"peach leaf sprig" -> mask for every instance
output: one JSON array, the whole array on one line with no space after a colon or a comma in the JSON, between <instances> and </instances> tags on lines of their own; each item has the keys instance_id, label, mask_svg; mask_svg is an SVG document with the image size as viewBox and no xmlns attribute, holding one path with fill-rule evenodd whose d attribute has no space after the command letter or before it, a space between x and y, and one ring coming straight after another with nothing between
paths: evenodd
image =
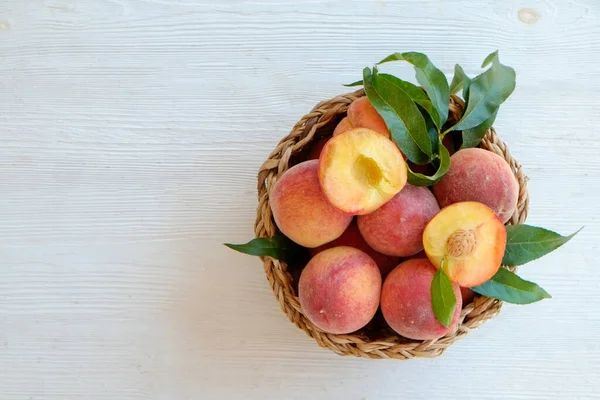
<instances>
[{"instance_id":1,"label":"peach leaf sprig","mask_svg":"<svg viewBox=\"0 0 600 400\"><path fill-rule=\"evenodd\" d=\"M463 95L465 102L465 107L462 118L454 125L446 129L442 134L443 135L453 130L462 130L462 148L474 147L478 145L495 120L500 106L514 91L516 83L516 74L513 68L504 65L500 62L498 50L487 56L482 65L482 69L491 63L490 68L472 80L467 76L459 65L455 65L455 74L452 87L454 91L462 87Z\"/></svg>"},{"instance_id":2,"label":"peach leaf sprig","mask_svg":"<svg viewBox=\"0 0 600 400\"><path fill-rule=\"evenodd\" d=\"M514 91L516 84L516 74L513 68L500 63L498 50L485 57L482 68L490 66L487 70L472 79L467 76L460 65L455 65L455 74L450 86L445 76L429 59L425 54L414 52L395 53L385 58L372 68L363 68L363 79L345 86L363 86L366 96L386 123L392 138L409 161L417 165L431 165L434 170L433 174L418 173L408 164L408 183L420 186L431 186L438 182L448 171L450 164L450 155L443 143L445 135L455 131L461 134L462 140L461 148L476 147L495 120L500 107ZM420 87L389 74L379 72L378 66L393 61L406 61L414 66L416 79ZM456 93L462 89L465 105L463 115L459 121L448 121L450 93Z\"/></svg>"}]
</instances>

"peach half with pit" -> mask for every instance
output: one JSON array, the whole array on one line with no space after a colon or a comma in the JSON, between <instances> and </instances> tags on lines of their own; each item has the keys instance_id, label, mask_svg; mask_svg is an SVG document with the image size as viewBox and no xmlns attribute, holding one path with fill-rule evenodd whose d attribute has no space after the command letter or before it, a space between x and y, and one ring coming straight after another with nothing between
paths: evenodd
<instances>
[{"instance_id":1,"label":"peach half with pit","mask_svg":"<svg viewBox=\"0 0 600 400\"><path fill-rule=\"evenodd\" d=\"M327 198L336 208L350 214L357 215L367 214L376 210L400 192L407 182L407 168L401 153L397 146L391 141L382 135L370 129L364 128L355 128L331 138L323 148L319 161L319 177L322 189Z\"/></svg>"},{"instance_id":2,"label":"peach half with pit","mask_svg":"<svg viewBox=\"0 0 600 400\"><path fill-rule=\"evenodd\" d=\"M434 266L443 270L452 281L463 287L473 287L488 281L500 268L506 245L506 227L490 208L480 202L459 202L444 208L430 220L423 233L423 245L427 256Z\"/></svg>"}]
</instances>

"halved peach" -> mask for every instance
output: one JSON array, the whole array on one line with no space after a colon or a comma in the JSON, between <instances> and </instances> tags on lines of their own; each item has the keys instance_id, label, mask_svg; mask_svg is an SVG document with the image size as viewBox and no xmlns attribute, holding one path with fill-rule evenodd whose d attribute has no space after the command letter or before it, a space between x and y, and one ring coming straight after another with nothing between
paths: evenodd
<instances>
[{"instance_id":1,"label":"halved peach","mask_svg":"<svg viewBox=\"0 0 600 400\"><path fill-rule=\"evenodd\" d=\"M500 267L506 244L506 229L504 225L491 209L479 202L459 202L442 209L429 223L426 227L423 234L423 245L428 258L438 269L442 268L452 281L464 287L473 287L481 284L493 277Z\"/></svg>"},{"instance_id":2,"label":"halved peach","mask_svg":"<svg viewBox=\"0 0 600 400\"><path fill-rule=\"evenodd\" d=\"M321 153L319 164L319 178L324 194L333 205L344 212L355 215L363 215L374 211L391 199L404 187L407 181L407 168L401 153L394 143L382 135L372 130L364 128L355 128L331 138L324 147Z\"/></svg>"}]
</instances>

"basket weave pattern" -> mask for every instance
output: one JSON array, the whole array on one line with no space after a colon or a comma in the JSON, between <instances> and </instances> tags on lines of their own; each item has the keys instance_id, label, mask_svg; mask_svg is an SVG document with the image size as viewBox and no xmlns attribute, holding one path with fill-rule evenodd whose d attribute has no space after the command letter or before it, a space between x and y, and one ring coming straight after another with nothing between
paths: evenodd
<instances>
[{"instance_id":1,"label":"basket weave pattern","mask_svg":"<svg viewBox=\"0 0 600 400\"><path fill-rule=\"evenodd\" d=\"M410 359L420 357L438 357L451 345L485 322L498 314L502 306L502 301L477 295L472 303L462 310L458 326L445 336L436 340L421 341L411 340L398 335L389 329L382 329L382 334L373 336L361 330L355 333L342 335L325 333L311 323L302 313L298 298L293 285L293 278L286 264L269 257L261 257L267 279L283 311L291 321L321 346L341 355L349 355L372 359ZM352 93L341 95L319 103L295 125L289 134L281 140L261 167L258 176L258 205L255 232L256 237L272 237L277 231L269 204L269 191L278 179L292 164L294 156L299 154L315 140L331 133L331 129L346 113L348 106L355 100L365 95L362 89ZM517 209L507 224L523 223L527 216L529 202L527 188L527 179L520 164L512 157L507 147L500 139L492 127L486 134L479 147L498 154L508 162L519 183L519 195ZM449 124L458 121L463 113L464 101L453 94L450 100Z\"/></svg>"}]
</instances>

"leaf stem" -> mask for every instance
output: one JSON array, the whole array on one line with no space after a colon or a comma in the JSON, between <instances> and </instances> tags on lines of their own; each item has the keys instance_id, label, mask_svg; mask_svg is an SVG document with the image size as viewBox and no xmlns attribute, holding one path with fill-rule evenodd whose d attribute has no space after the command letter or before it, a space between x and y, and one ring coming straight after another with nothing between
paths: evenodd
<instances>
[{"instance_id":1,"label":"leaf stem","mask_svg":"<svg viewBox=\"0 0 600 400\"><path fill-rule=\"evenodd\" d=\"M456 124L451 127L447 129L441 133L441 138L443 139L445 135L454 130L454 128L459 124Z\"/></svg>"}]
</instances>

